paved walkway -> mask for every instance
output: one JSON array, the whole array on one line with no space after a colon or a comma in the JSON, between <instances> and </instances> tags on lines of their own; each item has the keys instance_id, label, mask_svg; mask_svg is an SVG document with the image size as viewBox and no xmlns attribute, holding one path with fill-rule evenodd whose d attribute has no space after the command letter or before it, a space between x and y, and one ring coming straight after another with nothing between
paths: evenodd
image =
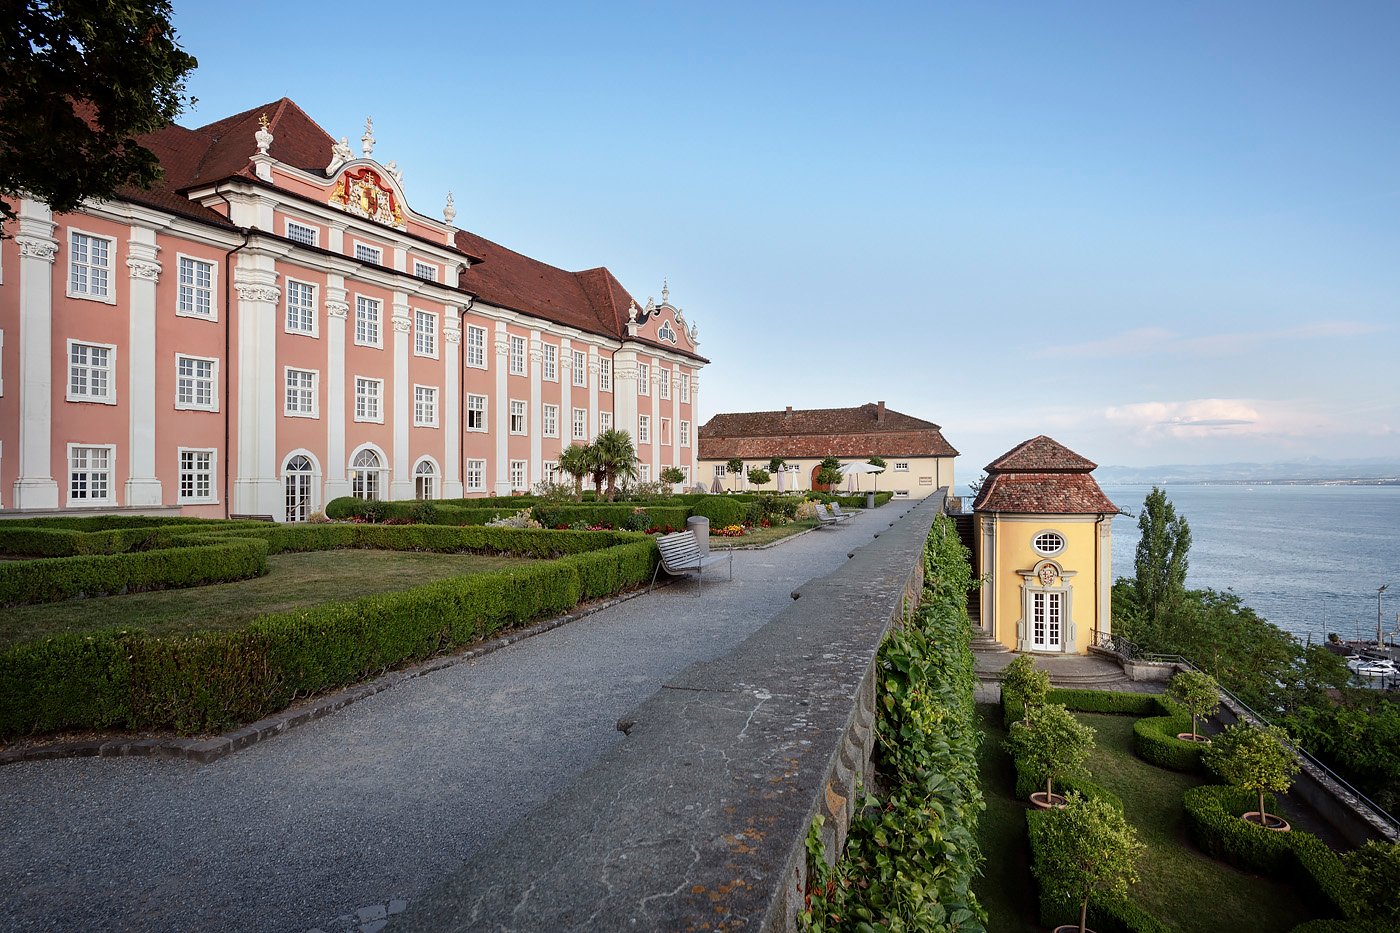
<instances>
[{"instance_id":1,"label":"paved walkway","mask_svg":"<svg viewBox=\"0 0 1400 933\"><path fill-rule=\"evenodd\" d=\"M699 600L691 580L642 596L478 659L414 680L287 734L204 766L148 759L75 759L0 767L0 927L9 930L107 930L372 931L480 847L558 791L622 737L614 723L688 665L725 654L789 602L792 589L833 569L909 508L901 501L768 550L735 553L733 582L707 583Z\"/></svg>"}]
</instances>

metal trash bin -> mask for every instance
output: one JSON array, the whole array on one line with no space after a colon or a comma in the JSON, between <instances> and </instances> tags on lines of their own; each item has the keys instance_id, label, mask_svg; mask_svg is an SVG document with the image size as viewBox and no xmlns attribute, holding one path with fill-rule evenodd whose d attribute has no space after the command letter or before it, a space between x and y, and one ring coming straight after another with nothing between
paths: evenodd
<instances>
[{"instance_id":1,"label":"metal trash bin","mask_svg":"<svg viewBox=\"0 0 1400 933\"><path fill-rule=\"evenodd\" d=\"M875 492L867 492L865 495L865 509L871 509L875 508Z\"/></svg>"},{"instance_id":2,"label":"metal trash bin","mask_svg":"<svg viewBox=\"0 0 1400 933\"><path fill-rule=\"evenodd\" d=\"M689 516L686 521L686 530L694 533L702 555L709 555L710 524L709 518L702 516Z\"/></svg>"}]
</instances>

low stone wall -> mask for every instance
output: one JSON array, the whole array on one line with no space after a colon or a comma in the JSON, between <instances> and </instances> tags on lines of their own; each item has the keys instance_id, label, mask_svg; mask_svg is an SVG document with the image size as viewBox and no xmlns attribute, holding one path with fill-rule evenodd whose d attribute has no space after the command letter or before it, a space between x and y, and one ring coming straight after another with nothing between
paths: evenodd
<instances>
[{"instance_id":1,"label":"low stone wall","mask_svg":"<svg viewBox=\"0 0 1400 933\"><path fill-rule=\"evenodd\" d=\"M629 737L549 802L469 860L460 871L406 914L393 929L435 931L793 930L807 880L805 838L815 816L822 814L827 853L839 854L855 806L854 785L868 766L874 741L876 653L889 627L920 597L925 540L944 500L942 490L881 531L839 571L801 586L794 602L727 656L686 669L621 723Z\"/></svg>"}]
</instances>

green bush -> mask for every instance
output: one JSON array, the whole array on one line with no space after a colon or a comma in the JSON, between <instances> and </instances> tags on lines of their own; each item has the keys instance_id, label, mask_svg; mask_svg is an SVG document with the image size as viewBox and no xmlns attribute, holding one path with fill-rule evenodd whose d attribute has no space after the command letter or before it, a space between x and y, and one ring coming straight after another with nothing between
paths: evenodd
<instances>
[{"instance_id":1,"label":"green bush","mask_svg":"<svg viewBox=\"0 0 1400 933\"><path fill-rule=\"evenodd\" d=\"M1090 898L1087 915L1088 925L1098 933L1170 933L1170 929L1154 916L1125 897L1095 892ZM1077 925L1079 917L1079 905L1058 897L1053 897L1036 883L1039 893L1039 917L1041 925L1049 927L1072 923ZM1026 812L1027 827L1033 865L1043 864L1050 856L1042 848L1046 834L1042 831L1046 823L1057 815L1052 811L1033 811Z\"/></svg>"},{"instance_id":2,"label":"green bush","mask_svg":"<svg viewBox=\"0 0 1400 933\"><path fill-rule=\"evenodd\" d=\"M1186 772L1203 772L1202 755L1206 744L1177 739L1178 733L1190 733L1190 718L1183 714L1141 718L1133 724L1133 740L1134 752L1145 761L1164 768Z\"/></svg>"},{"instance_id":3,"label":"green bush","mask_svg":"<svg viewBox=\"0 0 1400 933\"><path fill-rule=\"evenodd\" d=\"M600 504L594 505L555 506L548 507L536 506L534 510L535 518L548 528L579 523L612 525L616 529L644 531L649 528L669 525L678 530L684 529L687 519L691 513L688 507L648 507L639 511L637 506ZM633 518L640 514L642 518Z\"/></svg>"},{"instance_id":4,"label":"green bush","mask_svg":"<svg viewBox=\"0 0 1400 933\"><path fill-rule=\"evenodd\" d=\"M709 496L696 503L691 509L691 514L708 518L712 531L729 525L741 523L744 517L744 506L739 502L724 496Z\"/></svg>"}]
</instances>

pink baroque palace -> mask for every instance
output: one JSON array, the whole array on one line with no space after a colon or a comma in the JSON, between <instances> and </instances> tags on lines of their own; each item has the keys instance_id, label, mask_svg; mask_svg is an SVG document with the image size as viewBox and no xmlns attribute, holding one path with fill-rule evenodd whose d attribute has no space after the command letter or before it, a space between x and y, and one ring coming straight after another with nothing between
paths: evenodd
<instances>
[{"instance_id":1,"label":"pink baroque palace","mask_svg":"<svg viewBox=\"0 0 1400 933\"><path fill-rule=\"evenodd\" d=\"M631 432L644 479L655 480L667 466L695 474L698 332L668 297L639 306L606 267L568 273L458 228L450 192L439 221L408 207L397 164L375 161L373 125L367 120L358 157L286 98L195 129L172 126L141 141L160 158L165 174L160 185L54 217L46 205L26 197L0 245L0 514L114 510L171 511L199 517L260 516L300 522L335 497L430 499L519 492L550 476L561 449L612 427Z\"/></svg>"}]
</instances>

